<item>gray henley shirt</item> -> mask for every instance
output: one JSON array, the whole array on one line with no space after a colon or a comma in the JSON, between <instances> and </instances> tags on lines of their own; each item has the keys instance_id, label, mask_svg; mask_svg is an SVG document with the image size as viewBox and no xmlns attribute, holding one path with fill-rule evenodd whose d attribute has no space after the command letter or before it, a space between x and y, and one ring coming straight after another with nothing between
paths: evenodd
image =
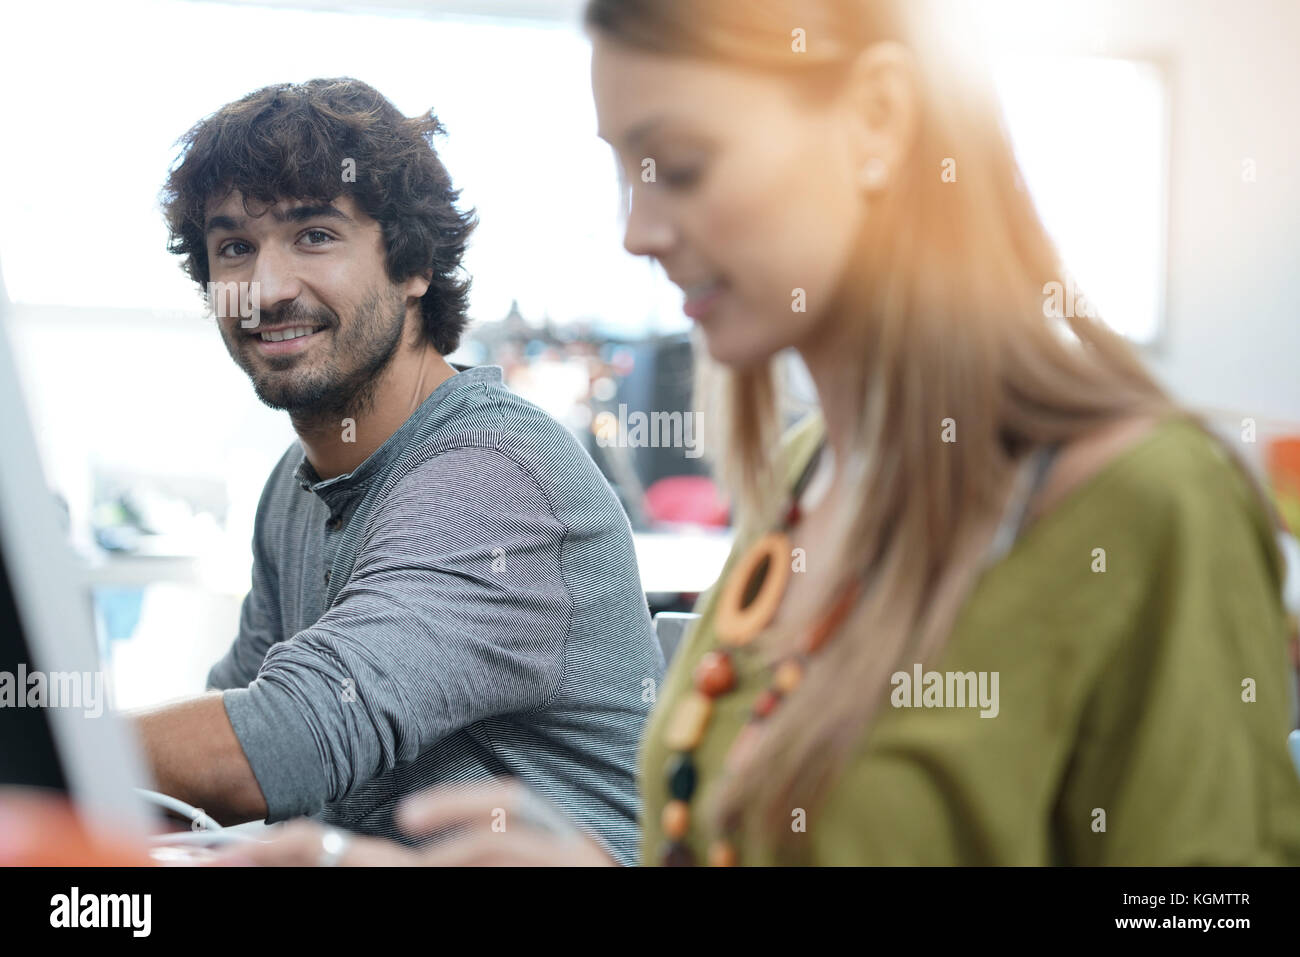
<instances>
[{"instance_id":1,"label":"gray henley shirt","mask_svg":"<svg viewBox=\"0 0 1300 957\"><path fill-rule=\"evenodd\" d=\"M321 481L295 442L265 485L256 515L252 587L243 604L238 637L208 676L209 687L224 690L224 706L268 805L268 823L306 814L349 830L419 844L396 828L392 813L401 798L430 786L510 774L551 800L625 864L637 857L639 802L635 777L638 740L664 668L641 587L628 521L614 493L585 451L563 426L504 387L498 366L463 370L440 385L402 427L352 473Z\"/></svg>"}]
</instances>

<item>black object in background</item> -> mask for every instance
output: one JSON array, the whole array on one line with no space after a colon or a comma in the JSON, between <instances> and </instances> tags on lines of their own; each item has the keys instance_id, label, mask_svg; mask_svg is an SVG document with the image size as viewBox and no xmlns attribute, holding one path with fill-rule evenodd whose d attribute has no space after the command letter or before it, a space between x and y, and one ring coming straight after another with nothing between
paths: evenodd
<instances>
[{"instance_id":1,"label":"black object in background","mask_svg":"<svg viewBox=\"0 0 1300 957\"><path fill-rule=\"evenodd\" d=\"M15 683L13 706L0 706L0 786L22 785L67 791L66 780L58 758L46 707L16 707L20 699L25 702L27 691L25 684L17 685L20 664L27 674L34 670L17 610L4 556L0 553L0 671Z\"/></svg>"}]
</instances>

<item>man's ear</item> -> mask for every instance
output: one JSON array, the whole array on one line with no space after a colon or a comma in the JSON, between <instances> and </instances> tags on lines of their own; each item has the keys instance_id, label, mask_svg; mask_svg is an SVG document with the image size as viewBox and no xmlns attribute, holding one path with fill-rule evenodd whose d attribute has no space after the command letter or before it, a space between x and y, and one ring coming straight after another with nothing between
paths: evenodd
<instances>
[{"instance_id":1,"label":"man's ear","mask_svg":"<svg viewBox=\"0 0 1300 957\"><path fill-rule=\"evenodd\" d=\"M403 284L403 291L408 298L420 299L426 294L432 282L434 272L431 268L421 273L415 274L408 278Z\"/></svg>"}]
</instances>

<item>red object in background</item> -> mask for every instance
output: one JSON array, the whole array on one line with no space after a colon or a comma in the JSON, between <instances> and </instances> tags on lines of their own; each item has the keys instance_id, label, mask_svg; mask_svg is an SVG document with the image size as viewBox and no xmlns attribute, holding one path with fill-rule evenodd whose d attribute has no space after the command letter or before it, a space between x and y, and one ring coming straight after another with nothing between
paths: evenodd
<instances>
[{"instance_id":1,"label":"red object in background","mask_svg":"<svg viewBox=\"0 0 1300 957\"><path fill-rule=\"evenodd\" d=\"M1300 436L1273 439L1267 446L1266 466L1270 483L1282 518L1291 534L1300 539Z\"/></svg>"},{"instance_id":2,"label":"red object in background","mask_svg":"<svg viewBox=\"0 0 1300 957\"><path fill-rule=\"evenodd\" d=\"M1267 453L1269 473L1276 483L1289 485L1294 492L1300 492L1300 437L1294 438L1278 438L1269 443Z\"/></svg>"},{"instance_id":3,"label":"red object in background","mask_svg":"<svg viewBox=\"0 0 1300 957\"><path fill-rule=\"evenodd\" d=\"M729 519L729 509L727 503L721 498L713 481L705 476L671 476L656 481L645 492L644 507L647 518L656 523L692 524L709 527L727 527Z\"/></svg>"},{"instance_id":4,"label":"red object in background","mask_svg":"<svg viewBox=\"0 0 1300 957\"><path fill-rule=\"evenodd\" d=\"M62 794L31 789L0 789L0 867L17 867L90 866L95 867L156 866L144 847L89 831Z\"/></svg>"}]
</instances>

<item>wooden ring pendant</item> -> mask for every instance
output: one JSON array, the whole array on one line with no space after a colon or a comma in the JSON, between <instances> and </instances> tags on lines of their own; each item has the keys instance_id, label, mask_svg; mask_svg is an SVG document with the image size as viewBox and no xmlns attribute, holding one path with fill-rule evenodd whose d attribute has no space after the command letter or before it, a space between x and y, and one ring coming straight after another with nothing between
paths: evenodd
<instances>
[{"instance_id":1,"label":"wooden ring pendant","mask_svg":"<svg viewBox=\"0 0 1300 957\"><path fill-rule=\"evenodd\" d=\"M716 634L722 643L736 647L748 645L772 620L780 603L790 575L790 540L783 532L773 531L765 534L746 551L729 577L720 595L715 616Z\"/></svg>"}]
</instances>

